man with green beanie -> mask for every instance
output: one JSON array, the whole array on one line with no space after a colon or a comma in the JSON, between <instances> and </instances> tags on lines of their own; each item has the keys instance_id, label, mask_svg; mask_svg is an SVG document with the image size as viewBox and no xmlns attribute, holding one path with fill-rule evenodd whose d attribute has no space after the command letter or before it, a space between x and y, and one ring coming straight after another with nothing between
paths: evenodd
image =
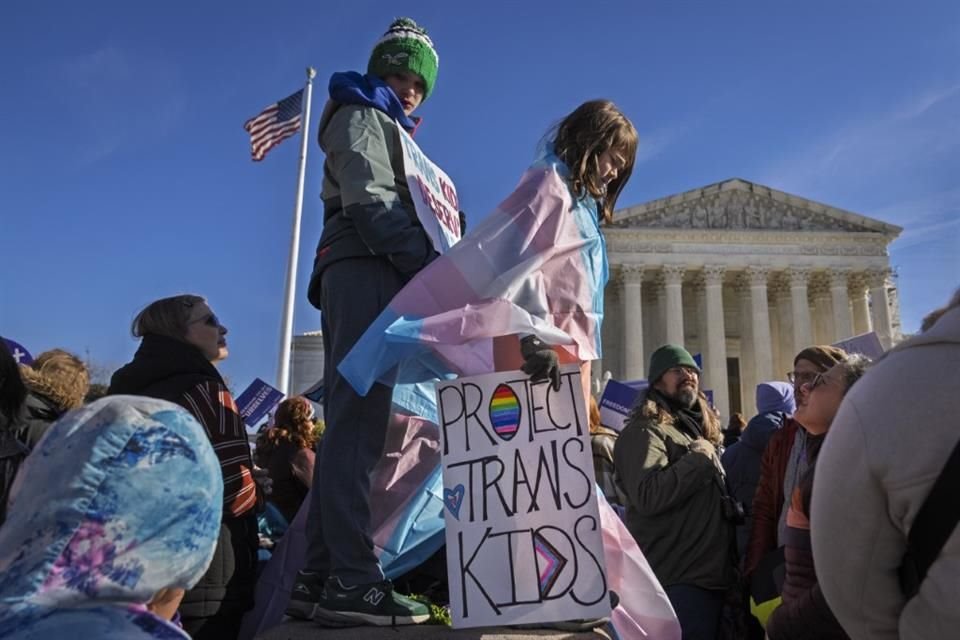
<instances>
[{"instance_id":1,"label":"man with green beanie","mask_svg":"<svg viewBox=\"0 0 960 640\"><path fill-rule=\"evenodd\" d=\"M684 640L713 639L717 637L726 590L735 584L734 526L738 516L735 504L726 492L722 470L716 449L722 438L719 419L699 389L700 368L684 347L668 344L657 349L651 356L648 369L648 390L640 395L615 446L614 456L617 480L627 500L626 523L671 601L681 626Z\"/></svg>"},{"instance_id":2,"label":"man with green beanie","mask_svg":"<svg viewBox=\"0 0 960 640\"><path fill-rule=\"evenodd\" d=\"M326 155L323 184L324 224L308 289L309 302L322 311L325 385L324 401L325 433L317 448L307 527L308 548L305 567L298 575L286 614L331 626L366 624L388 626L422 623L430 617L427 607L396 593L382 571L371 540L370 475L382 455L391 408L392 388L378 383L362 398L338 372L338 365L403 285L438 255L420 222L407 184L401 140L402 129L412 135L420 121L411 115L434 90L439 58L426 31L409 18L396 19L373 48L365 75L356 72L334 73L329 82L329 98L319 122L319 143Z\"/></svg>"}]
</instances>

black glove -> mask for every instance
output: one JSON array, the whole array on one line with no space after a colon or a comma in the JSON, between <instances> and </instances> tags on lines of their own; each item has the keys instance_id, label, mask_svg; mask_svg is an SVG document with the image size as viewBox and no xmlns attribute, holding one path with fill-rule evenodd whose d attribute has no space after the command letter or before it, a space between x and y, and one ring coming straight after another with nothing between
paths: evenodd
<instances>
[{"instance_id":1,"label":"black glove","mask_svg":"<svg viewBox=\"0 0 960 640\"><path fill-rule=\"evenodd\" d=\"M554 390L559 392L561 385L558 356L552 348L534 335L523 337L520 342L522 356L525 362L521 369L525 373L530 375L532 381L549 379Z\"/></svg>"},{"instance_id":2,"label":"black glove","mask_svg":"<svg viewBox=\"0 0 960 640\"><path fill-rule=\"evenodd\" d=\"M467 218L465 212L459 210L459 218L461 237L465 236L467 228Z\"/></svg>"}]
</instances>

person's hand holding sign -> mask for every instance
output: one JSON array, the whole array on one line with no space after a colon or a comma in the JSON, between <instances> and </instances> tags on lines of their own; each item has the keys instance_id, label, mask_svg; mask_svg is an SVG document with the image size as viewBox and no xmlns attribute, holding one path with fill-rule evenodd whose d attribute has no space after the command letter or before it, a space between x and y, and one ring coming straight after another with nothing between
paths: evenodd
<instances>
[{"instance_id":1,"label":"person's hand holding sign","mask_svg":"<svg viewBox=\"0 0 960 640\"><path fill-rule=\"evenodd\" d=\"M521 339L520 343L522 356L525 362L521 369L525 373L531 376L531 380L537 381L549 378L554 391L560 391L561 382L558 356L552 348L534 335L530 335Z\"/></svg>"}]
</instances>

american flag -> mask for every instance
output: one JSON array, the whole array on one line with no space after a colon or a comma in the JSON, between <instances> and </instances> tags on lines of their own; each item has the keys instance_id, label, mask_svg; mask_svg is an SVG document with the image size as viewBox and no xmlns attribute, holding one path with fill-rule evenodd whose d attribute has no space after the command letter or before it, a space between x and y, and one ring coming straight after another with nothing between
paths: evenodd
<instances>
[{"instance_id":1,"label":"american flag","mask_svg":"<svg viewBox=\"0 0 960 640\"><path fill-rule=\"evenodd\" d=\"M251 135L251 153L253 161L259 161L263 159L268 151L284 140L292 136L300 129L302 120L302 106L303 88L293 94L267 107L260 113L246 122L243 127Z\"/></svg>"}]
</instances>

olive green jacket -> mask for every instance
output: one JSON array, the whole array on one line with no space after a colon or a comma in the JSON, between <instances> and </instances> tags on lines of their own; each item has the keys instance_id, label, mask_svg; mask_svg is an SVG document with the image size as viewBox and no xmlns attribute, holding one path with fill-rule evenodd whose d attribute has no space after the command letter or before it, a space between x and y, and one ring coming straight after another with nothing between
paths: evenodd
<instances>
[{"instance_id":1,"label":"olive green jacket","mask_svg":"<svg viewBox=\"0 0 960 640\"><path fill-rule=\"evenodd\" d=\"M614 451L617 480L627 498L626 525L636 540L663 586L684 584L709 589L723 589L731 586L735 578L734 525L723 516L723 473L717 456L709 456L689 448L696 438L679 427L675 418L667 409L644 395L639 400L618 439ZM713 437L720 432L718 419L701 393L699 401L704 418L706 433Z\"/></svg>"}]
</instances>

